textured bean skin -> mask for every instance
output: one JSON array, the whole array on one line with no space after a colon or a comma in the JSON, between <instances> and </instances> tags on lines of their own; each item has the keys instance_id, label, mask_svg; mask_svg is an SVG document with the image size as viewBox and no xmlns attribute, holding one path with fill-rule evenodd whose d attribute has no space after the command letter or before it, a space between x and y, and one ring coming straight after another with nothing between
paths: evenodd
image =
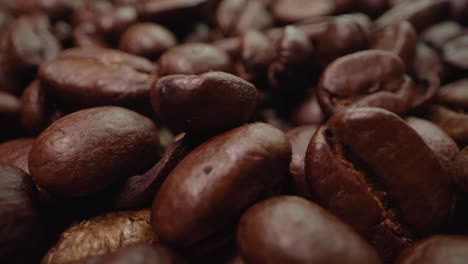
<instances>
[{"instance_id":1,"label":"textured bean skin","mask_svg":"<svg viewBox=\"0 0 468 264\"><path fill-rule=\"evenodd\" d=\"M356 233L348 226L332 215L317 205L299 197L289 196L278 196L258 203L249 209L241 218L237 233L237 243L241 255L246 262L254 264L261 263L294 263L298 264L303 263L381 263L375 251Z\"/></svg>"},{"instance_id":2,"label":"textured bean skin","mask_svg":"<svg viewBox=\"0 0 468 264\"><path fill-rule=\"evenodd\" d=\"M453 236L445 235L438 235L420 241L410 248L405 251L398 259L397 264L459 264L466 263L466 259L468 258L468 239L463 236L451 235Z\"/></svg>"},{"instance_id":3,"label":"textured bean skin","mask_svg":"<svg viewBox=\"0 0 468 264\"><path fill-rule=\"evenodd\" d=\"M405 66L400 58L390 52L374 50L369 50L351 54L338 59L328 66L322 74L317 92L320 104L324 110L329 116L348 106L363 106L380 107L399 114L404 113L410 109L412 102L413 85L411 80L405 75Z\"/></svg>"},{"instance_id":4,"label":"textured bean skin","mask_svg":"<svg viewBox=\"0 0 468 264\"><path fill-rule=\"evenodd\" d=\"M153 86L151 93L152 104L154 109L159 116L172 130L195 133L210 133L227 129L247 121L252 117L257 103L257 92L255 86L233 75L221 72L211 72L199 75L173 75L164 77L158 80Z\"/></svg>"},{"instance_id":5,"label":"textured bean skin","mask_svg":"<svg viewBox=\"0 0 468 264\"><path fill-rule=\"evenodd\" d=\"M37 254L41 245L41 237L42 233L39 214L37 207L37 190L30 176L14 166L0 164L0 257L0 261L4 263L29 263L36 262Z\"/></svg>"},{"instance_id":6,"label":"textured bean skin","mask_svg":"<svg viewBox=\"0 0 468 264\"><path fill-rule=\"evenodd\" d=\"M291 147L285 135L277 129L269 125L260 123L253 123L228 131L209 140L198 147L179 163L163 184L153 203L152 216L152 224L155 231L163 242L175 247L187 247L200 242L221 232L226 233L236 222L244 210L256 202L272 194L277 186L284 180L288 172L288 166L291 159ZM181 213L185 217L179 217Z\"/></svg>"},{"instance_id":7,"label":"textured bean skin","mask_svg":"<svg viewBox=\"0 0 468 264\"><path fill-rule=\"evenodd\" d=\"M315 134L309 144L305 160L306 177L319 203L352 226L376 247L384 261L392 261L407 246L418 237L428 235L440 230L447 220L452 199L450 181L436 155L424 142L422 138L399 117L385 110L377 108L349 108L338 113L329 119Z\"/></svg>"},{"instance_id":8,"label":"textured bean skin","mask_svg":"<svg viewBox=\"0 0 468 264\"><path fill-rule=\"evenodd\" d=\"M155 161L158 142L158 136L156 127L151 120L132 111L117 107L98 107L72 113L57 121L45 130L34 142L29 158L29 169L36 182L47 191L65 196L85 196L110 187L114 184L147 168Z\"/></svg>"}]
</instances>

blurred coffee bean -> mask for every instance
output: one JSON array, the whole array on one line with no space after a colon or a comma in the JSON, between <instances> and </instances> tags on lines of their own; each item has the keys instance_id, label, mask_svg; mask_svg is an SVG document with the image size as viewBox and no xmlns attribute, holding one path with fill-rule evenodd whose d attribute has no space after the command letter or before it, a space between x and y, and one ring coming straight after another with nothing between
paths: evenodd
<instances>
[{"instance_id":1,"label":"blurred coffee bean","mask_svg":"<svg viewBox=\"0 0 468 264\"><path fill-rule=\"evenodd\" d=\"M29 173L28 164L28 158L30 150L35 139L29 138L20 138L4 142L0 144L0 163L5 164L12 165L17 167L27 173Z\"/></svg>"},{"instance_id":2,"label":"blurred coffee bean","mask_svg":"<svg viewBox=\"0 0 468 264\"><path fill-rule=\"evenodd\" d=\"M430 45L434 48L438 50L442 50L445 43L452 39L457 37L464 33L463 27L459 24L453 21L445 21L434 25L428 28L421 33L421 39Z\"/></svg>"}]
</instances>

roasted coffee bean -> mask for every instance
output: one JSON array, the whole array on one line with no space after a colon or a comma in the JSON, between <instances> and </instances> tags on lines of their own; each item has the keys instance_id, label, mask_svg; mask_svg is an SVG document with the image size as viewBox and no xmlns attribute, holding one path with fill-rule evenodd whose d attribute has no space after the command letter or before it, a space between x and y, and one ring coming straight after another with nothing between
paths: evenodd
<instances>
[{"instance_id":1,"label":"roasted coffee bean","mask_svg":"<svg viewBox=\"0 0 468 264\"><path fill-rule=\"evenodd\" d=\"M467 252L468 244L468 240L466 237L453 235L452 236L444 235L438 235L420 241L410 248L405 251L398 259L397 264L460 264L465 263L468 256Z\"/></svg>"},{"instance_id":2,"label":"roasted coffee bean","mask_svg":"<svg viewBox=\"0 0 468 264\"><path fill-rule=\"evenodd\" d=\"M42 15L32 15L28 16L23 16L12 22L3 35L3 42L5 53L9 62L15 69L24 70L35 70L40 63L56 56L60 50L60 46L55 36L51 33L48 18Z\"/></svg>"},{"instance_id":3,"label":"roasted coffee bean","mask_svg":"<svg viewBox=\"0 0 468 264\"><path fill-rule=\"evenodd\" d=\"M118 107L97 107L73 113L60 119L47 128L34 142L29 158L29 170L37 184L52 193L67 197L86 196L106 189L130 176L134 175L146 169L154 163L158 146L158 136L156 127L151 120L132 111Z\"/></svg>"},{"instance_id":4,"label":"roasted coffee bean","mask_svg":"<svg viewBox=\"0 0 468 264\"><path fill-rule=\"evenodd\" d=\"M297 125L302 125L321 124L325 119L324 114L319 103L317 97L315 89L307 95L307 97L292 110L290 117L291 122Z\"/></svg>"},{"instance_id":5,"label":"roasted coffee bean","mask_svg":"<svg viewBox=\"0 0 468 264\"><path fill-rule=\"evenodd\" d=\"M170 129L176 132L183 132L199 134L212 134L220 131L225 130L248 121L252 118L257 105L257 101L258 95L255 86L234 75L221 72L211 72L199 75L175 75L167 76L158 80L153 86L151 94L152 104L154 109L158 115Z\"/></svg>"},{"instance_id":6,"label":"roasted coffee bean","mask_svg":"<svg viewBox=\"0 0 468 264\"><path fill-rule=\"evenodd\" d=\"M71 226L61 234L60 240L49 250L42 260L43 264L62 263L74 263L89 257L103 255L117 250L122 247L134 244L145 243L149 244L153 242L157 242L157 237L153 234L150 224L150 210L141 210L139 211L126 211L110 213L95 217L77 224Z\"/></svg>"},{"instance_id":7,"label":"roasted coffee bean","mask_svg":"<svg viewBox=\"0 0 468 264\"><path fill-rule=\"evenodd\" d=\"M406 66L408 70L411 68L416 51L417 41L418 36L412 25L406 21L402 21L402 22L394 24L389 25L381 28L372 34L371 39L372 44L371 45L372 49L384 50L389 51L397 55L402 59Z\"/></svg>"},{"instance_id":8,"label":"roasted coffee bean","mask_svg":"<svg viewBox=\"0 0 468 264\"><path fill-rule=\"evenodd\" d=\"M152 200L166 178L169 174L184 157L193 149L193 145L187 137L185 137L173 143L166 148L164 153L160 160L149 170L145 173L141 175L132 176L120 187L112 201L112 204L114 208L124 209L140 207L151 204ZM0 154L1 152L1 145L0 146Z\"/></svg>"},{"instance_id":9,"label":"roasted coffee bean","mask_svg":"<svg viewBox=\"0 0 468 264\"><path fill-rule=\"evenodd\" d=\"M435 233L441 229L447 222L452 199L449 176L445 172L435 153L430 149L419 135L395 114L379 108L348 108L332 116L314 135L309 144L305 159L305 168L306 178L318 202L327 209L349 224L375 246L384 262L389 262L395 259L402 250L420 237Z\"/></svg>"},{"instance_id":10,"label":"roasted coffee bean","mask_svg":"<svg viewBox=\"0 0 468 264\"><path fill-rule=\"evenodd\" d=\"M178 43L173 33L158 24L150 23L138 23L129 27L122 35L119 42L119 49L126 52L139 56L145 57L151 60L157 59L164 52Z\"/></svg>"},{"instance_id":11,"label":"roasted coffee bean","mask_svg":"<svg viewBox=\"0 0 468 264\"><path fill-rule=\"evenodd\" d=\"M274 2L272 6L272 14L275 19L279 22L286 23L291 23L300 21L308 18L315 17L331 15L338 12L343 11L339 9L346 9L346 7L351 5L351 1L346 0L344 1L313 0L279 0Z\"/></svg>"},{"instance_id":12,"label":"roasted coffee bean","mask_svg":"<svg viewBox=\"0 0 468 264\"><path fill-rule=\"evenodd\" d=\"M457 37L464 33L463 27L459 24L453 21L445 21L434 25L428 28L421 33L421 39L430 45L434 48L438 50L442 50L445 43L452 39Z\"/></svg>"},{"instance_id":13,"label":"roasted coffee bean","mask_svg":"<svg viewBox=\"0 0 468 264\"><path fill-rule=\"evenodd\" d=\"M435 23L446 18L449 12L450 4L449 0L410 0L396 5L383 14L383 15L376 20L376 25L380 27L403 21L407 20L412 24L418 32Z\"/></svg>"},{"instance_id":14,"label":"roasted coffee bean","mask_svg":"<svg viewBox=\"0 0 468 264\"><path fill-rule=\"evenodd\" d=\"M56 108L51 99L46 93L42 84L37 80L29 85L24 91L21 97L21 104L20 119L23 130L29 135L33 136L37 135L50 125L52 123L64 115L62 112Z\"/></svg>"},{"instance_id":15,"label":"roasted coffee bean","mask_svg":"<svg viewBox=\"0 0 468 264\"><path fill-rule=\"evenodd\" d=\"M289 168L290 173L294 181L294 191L298 194L303 197L309 198L313 198L312 192L310 189L305 177L304 164L304 160L307 149L308 144L313 135L319 127L315 125L310 125L308 126L300 126L288 131L286 134L291 144L292 150L292 159Z\"/></svg>"},{"instance_id":16,"label":"roasted coffee bean","mask_svg":"<svg viewBox=\"0 0 468 264\"><path fill-rule=\"evenodd\" d=\"M29 174L28 162L28 158L30 150L35 139L29 138L20 138L4 142L0 144L0 163L7 164L15 166L19 168Z\"/></svg>"},{"instance_id":17,"label":"roasted coffee bean","mask_svg":"<svg viewBox=\"0 0 468 264\"><path fill-rule=\"evenodd\" d=\"M457 156L460 150L455 142L439 127L433 123L429 121L422 119L414 117L409 117L405 119L410 127L411 126L421 137L427 145L427 146L431 148L437 156L443 167L448 173L453 161Z\"/></svg>"},{"instance_id":18,"label":"roasted coffee bean","mask_svg":"<svg viewBox=\"0 0 468 264\"><path fill-rule=\"evenodd\" d=\"M161 245L136 244L128 246L122 248L113 253L109 254L105 256L100 256L100 260L95 263L108 264L125 264L129 263L136 264L152 264L156 263L161 264L181 264L185 262L170 249Z\"/></svg>"},{"instance_id":19,"label":"roasted coffee bean","mask_svg":"<svg viewBox=\"0 0 468 264\"><path fill-rule=\"evenodd\" d=\"M262 81L266 79L268 66L273 62L277 55L277 52L274 45L268 37L262 33L257 31L249 31L242 36L239 54L239 58L235 66L237 75L246 80L251 82L258 81Z\"/></svg>"},{"instance_id":20,"label":"roasted coffee bean","mask_svg":"<svg viewBox=\"0 0 468 264\"><path fill-rule=\"evenodd\" d=\"M149 94L154 77L150 74L154 68L151 63L143 58L138 57L115 50L95 49L72 49L64 52L55 59L41 64L38 75L40 80L50 95L55 97L66 107L72 110L104 105L113 105L124 106L142 112L148 112L150 108L149 103Z\"/></svg>"},{"instance_id":21,"label":"roasted coffee bean","mask_svg":"<svg viewBox=\"0 0 468 264\"><path fill-rule=\"evenodd\" d=\"M438 105L431 106L430 113L430 120L439 126L461 146L468 144L468 113L467 115L468 107L468 79L463 79L458 81L448 84L440 88L440 89L437 93L436 98Z\"/></svg>"},{"instance_id":22,"label":"roasted coffee bean","mask_svg":"<svg viewBox=\"0 0 468 264\"><path fill-rule=\"evenodd\" d=\"M94 24L84 23L74 28L72 35L73 43L75 47L88 48L109 48L109 46L102 37L98 35L96 27Z\"/></svg>"},{"instance_id":23,"label":"roasted coffee bean","mask_svg":"<svg viewBox=\"0 0 468 264\"><path fill-rule=\"evenodd\" d=\"M468 72L468 34L455 38L445 44L443 48L443 59L447 64L455 69L464 73Z\"/></svg>"},{"instance_id":24,"label":"roasted coffee bean","mask_svg":"<svg viewBox=\"0 0 468 264\"><path fill-rule=\"evenodd\" d=\"M468 193L468 147L465 147L458 155L454 160L452 164L451 165L451 172L456 188L466 193Z\"/></svg>"},{"instance_id":25,"label":"roasted coffee bean","mask_svg":"<svg viewBox=\"0 0 468 264\"><path fill-rule=\"evenodd\" d=\"M162 242L177 248L183 248L202 243L216 236L225 236L236 224L243 211L256 202L273 194L286 178L291 157L291 147L284 133L269 125L260 123L247 125L228 131L209 140L198 147L176 166L163 184L153 203L152 218L153 229ZM179 217L182 213L185 217Z\"/></svg>"},{"instance_id":26,"label":"roasted coffee bean","mask_svg":"<svg viewBox=\"0 0 468 264\"><path fill-rule=\"evenodd\" d=\"M30 176L14 166L0 164L0 257L0 261L4 263L36 263L39 257L38 253L42 245L41 241L42 231L39 214L37 207L37 195L35 186Z\"/></svg>"},{"instance_id":27,"label":"roasted coffee bean","mask_svg":"<svg viewBox=\"0 0 468 264\"><path fill-rule=\"evenodd\" d=\"M225 36L239 35L250 30L257 30L261 31L270 27L273 25L273 19L263 3L258 0L223 0L219 5L216 12L216 23Z\"/></svg>"},{"instance_id":28,"label":"roasted coffee bean","mask_svg":"<svg viewBox=\"0 0 468 264\"><path fill-rule=\"evenodd\" d=\"M413 88L413 84L410 78L405 75L405 66L400 58L388 51L373 50L369 50L347 55L336 60L326 68L322 74L317 91L319 101L325 113L331 115L346 107L353 106L370 106L383 108L398 114L402 114L410 110L412 104Z\"/></svg>"},{"instance_id":29,"label":"roasted coffee bean","mask_svg":"<svg viewBox=\"0 0 468 264\"><path fill-rule=\"evenodd\" d=\"M232 65L231 64L231 60L228 54L222 50L210 44L194 43L190 43L177 46L170 49L162 55L158 61L158 75L163 76L177 74L199 74L211 71L216 71L231 72Z\"/></svg>"},{"instance_id":30,"label":"roasted coffee bean","mask_svg":"<svg viewBox=\"0 0 468 264\"><path fill-rule=\"evenodd\" d=\"M118 6L104 13L100 16L96 18L95 24L98 32L106 36L111 39L116 38L130 26L137 21L137 13L134 7L128 6Z\"/></svg>"},{"instance_id":31,"label":"roasted coffee bean","mask_svg":"<svg viewBox=\"0 0 468 264\"><path fill-rule=\"evenodd\" d=\"M375 251L356 233L348 226L332 215L317 205L302 198L291 196L279 196L258 203L251 207L241 218L237 233L237 242L240 254L247 263L331 263L381 263Z\"/></svg>"},{"instance_id":32,"label":"roasted coffee bean","mask_svg":"<svg viewBox=\"0 0 468 264\"><path fill-rule=\"evenodd\" d=\"M352 19L348 16L341 16L333 18L318 18L308 20L297 26L308 36L310 42L314 44L315 51L313 61L321 66L325 66L340 57L363 49L368 46L368 40L367 33L363 28L360 21Z\"/></svg>"}]
</instances>

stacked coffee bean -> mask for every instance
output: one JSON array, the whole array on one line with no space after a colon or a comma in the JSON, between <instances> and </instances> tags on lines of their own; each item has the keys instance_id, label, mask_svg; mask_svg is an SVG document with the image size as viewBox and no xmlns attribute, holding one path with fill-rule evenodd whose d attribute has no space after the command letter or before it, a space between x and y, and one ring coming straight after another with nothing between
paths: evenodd
<instances>
[{"instance_id":1,"label":"stacked coffee bean","mask_svg":"<svg viewBox=\"0 0 468 264\"><path fill-rule=\"evenodd\" d=\"M0 263L215 263L468 263L468 0L2 0L0 4Z\"/></svg>"}]
</instances>

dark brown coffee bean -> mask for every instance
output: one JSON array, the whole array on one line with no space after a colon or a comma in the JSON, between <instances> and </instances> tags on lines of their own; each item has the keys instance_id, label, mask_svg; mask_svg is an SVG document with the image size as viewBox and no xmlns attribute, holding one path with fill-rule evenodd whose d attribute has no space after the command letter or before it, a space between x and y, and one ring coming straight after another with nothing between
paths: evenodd
<instances>
[{"instance_id":1,"label":"dark brown coffee bean","mask_svg":"<svg viewBox=\"0 0 468 264\"><path fill-rule=\"evenodd\" d=\"M276 52L276 56L273 63L268 67L268 80L271 86L280 88L280 90L286 94L293 94L306 89L310 82L310 76L312 57L314 54L314 48L304 32L293 26L286 26L275 44Z\"/></svg>"},{"instance_id":2,"label":"dark brown coffee bean","mask_svg":"<svg viewBox=\"0 0 468 264\"><path fill-rule=\"evenodd\" d=\"M315 125L310 125L308 126L301 126L288 131L286 134L291 144L292 148L292 159L289 168L290 173L293 177L295 190L300 196L308 198L312 198L313 195L310 189L305 177L304 164L304 160L308 144L309 144L310 140L315 132L319 127Z\"/></svg>"},{"instance_id":3,"label":"dark brown coffee bean","mask_svg":"<svg viewBox=\"0 0 468 264\"><path fill-rule=\"evenodd\" d=\"M39 78L49 94L60 100L60 103L70 109L81 109L95 106L108 105L115 105L124 106L142 112L146 113L150 110L149 101L149 95L154 76L151 75L151 70L154 69L150 62L142 58L114 50L96 49L74 49L65 51L54 60L47 61L41 65L38 73Z\"/></svg>"},{"instance_id":4,"label":"dark brown coffee bean","mask_svg":"<svg viewBox=\"0 0 468 264\"><path fill-rule=\"evenodd\" d=\"M16 139L4 142L0 146L0 163L12 165L17 167L21 169L27 173L29 173L28 162L28 158L30 150L35 139L29 138L19 138L21 139Z\"/></svg>"},{"instance_id":5,"label":"dark brown coffee bean","mask_svg":"<svg viewBox=\"0 0 468 264\"><path fill-rule=\"evenodd\" d=\"M319 0L279 0L275 1L272 7L272 14L275 19L279 22L286 23L291 23L296 22L313 17L325 16L330 15L337 12L337 5L339 1Z\"/></svg>"},{"instance_id":6,"label":"dark brown coffee bean","mask_svg":"<svg viewBox=\"0 0 468 264\"><path fill-rule=\"evenodd\" d=\"M438 235L420 241L410 248L405 251L398 259L397 264L460 264L465 263L468 256L468 238L461 236L451 235L453 236L443 235Z\"/></svg>"},{"instance_id":7,"label":"dark brown coffee bean","mask_svg":"<svg viewBox=\"0 0 468 264\"><path fill-rule=\"evenodd\" d=\"M261 31L270 27L273 25L273 19L263 3L257 0L223 0L219 5L216 12L216 23L225 36L239 35L250 30L256 30Z\"/></svg>"},{"instance_id":8,"label":"dark brown coffee bean","mask_svg":"<svg viewBox=\"0 0 468 264\"><path fill-rule=\"evenodd\" d=\"M351 263L381 263L375 251L356 233L348 226L317 205L302 198L291 196L279 196L258 203L251 207L241 218L237 233L237 242L240 254L247 263L257 264L262 263L295 263L299 264L314 263Z\"/></svg>"},{"instance_id":9,"label":"dark brown coffee bean","mask_svg":"<svg viewBox=\"0 0 468 264\"><path fill-rule=\"evenodd\" d=\"M437 92L436 99L440 105L436 105L431 107L430 115L431 121L439 126L461 146L468 144L468 93L468 79L463 79L444 86Z\"/></svg>"},{"instance_id":10,"label":"dark brown coffee bean","mask_svg":"<svg viewBox=\"0 0 468 264\"><path fill-rule=\"evenodd\" d=\"M23 130L29 135L37 135L50 125L53 122L63 116L63 113L56 108L47 94L42 84L37 80L29 85L24 91L21 97L21 104L20 119Z\"/></svg>"},{"instance_id":11,"label":"dark brown coffee bean","mask_svg":"<svg viewBox=\"0 0 468 264\"><path fill-rule=\"evenodd\" d=\"M195 20L200 16L202 9L205 0L144 0L137 4L138 17L141 19L147 20L166 25L176 25L188 23Z\"/></svg>"},{"instance_id":12,"label":"dark brown coffee bean","mask_svg":"<svg viewBox=\"0 0 468 264\"><path fill-rule=\"evenodd\" d=\"M455 142L439 127L433 123L426 120L414 117L409 117L405 119L410 127L411 126L421 137L427 145L427 146L431 148L437 156L443 167L448 173L453 161L457 156L460 150Z\"/></svg>"},{"instance_id":13,"label":"dark brown coffee bean","mask_svg":"<svg viewBox=\"0 0 468 264\"><path fill-rule=\"evenodd\" d=\"M396 5L381 16L375 22L378 27L380 27L396 23L407 20L412 24L419 33L427 27L445 18L448 14L450 6L449 0L411 0Z\"/></svg>"},{"instance_id":14,"label":"dark brown coffee bean","mask_svg":"<svg viewBox=\"0 0 468 264\"><path fill-rule=\"evenodd\" d=\"M412 25L406 21L402 21L402 22L386 26L379 29L374 32L371 37L371 48L373 49L384 50L392 52L397 55L402 59L406 66L409 71L412 66L414 57L416 52L417 40L418 36Z\"/></svg>"},{"instance_id":15,"label":"dark brown coffee bean","mask_svg":"<svg viewBox=\"0 0 468 264\"><path fill-rule=\"evenodd\" d=\"M231 72L232 70L231 60L228 54L222 50L210 44L194 43L190 43L177 46L170 49L162 55L158 61L158 75L163 76L177 74L199 74L211 71L216 71Z\"/></svg>"},{"instance_id":16,"label":"dark brown coffee bean","mask_svg":"<svg viewBox=\"0 0 468 264\"><path fill-rule=\"evenodd\" d=\"M185 262L170 249L161 245L136 244L134 245L126 246L106 256L102 256L100 261L96 262L103 264L126 264L130 263L135 264L181 264Z\"/></svg>"},{"instance_id":17,"label":"dark brown coffee bean","mask_svg":"<svg viewBox=\"0 0 468 264\"><path fill-rule=\"evenodd\" d=\"M141 243L150 244L157 241L157 237L153 233L149 222L150 214L150 210L145 210L135 211L124 211L108 213L91 218L72 225L65 230L56 244L52 246L42 260L41 263L47 264L60 263L77 263L89 257L102 255L113 252L123 247Z\"/></svg>"},{"instance_id":18,"label":"dark brown coffee bean","mask_svg":"<svg viewBox=\"0 0 468 264\"><path fill-rule=\"evenodd\" d=\"M457 188L465 193L468 193L468 147L465 147L458 155L454 160L452 164L451 165L451 172L454 183Z\"/></svg>"},{"instance_id":19,"label":"dark brown coffee bean","mask_svg":"<svg viewBox=\"0 0 468 264\"><path fill-rule=\"evenodd\" d=\"M446 63L450 66L465 73L468 72L468 34L455 38L445 44L443 48L443 58Z\"/></svg>"},{"instance_id":20,"label":"dark brown coffee bean","mask_svg":"<svg viewBox=\"0 0 468 264\"><path fill-rule=\"evenodd\" d=\"M277 55L276 50L274 45L268 37L262 33L257 31L250 31L242 35L238 61L235 65L236 71L238 76L250 82L266 80L268 66L273 62Z\"/></svg>"},{"instance_id":21,"label":"dark brown coffee bean","mask_svg":"<svg viewBox=\"0 0 468 264\"><path fill-rule=\"evenodd\" d=\"M178 43L173 33L158 24L150 23L138 23L129 27L122 35L119 42L119 49L135 55L145 57L151 60L157 59L164 52Z\"/></svg>"},{"instance_id":22,"label":"dark brown coffee bean","mask_svg":"<svg viewBox=\"0 0 468 264\"><path fill-rule=\"evenodd\" d=\"M375 246L384 262L389 262L395 259L402 250L418 238L439 231L447 221L452 199L452 192L450 188L450 180L434 152L428 147L420 136L401 119L393 113L377 108L349 108L335 114L314 135L309 144L305 159L305 169L307 180L319 203L349 224Z\"/></svg>"},{"instance_id":23,"label":"dark brown coffee bean","mask_svg":"<svg viewBox=\"0 0 468 264\"><path fill-rule=\"evenodd\" d=\"M177 132L184 132L200 134L212 134L230 128L248 121L252 118L257 105L257 100L258 96L255 86L234 75L221 72L211 72L200 75L173 75L164 77L158 80L152 88L151 97L153 107L157 114L170 129Z\"/></svg>"},{"instance_id":24,"label":"dark brown coffee bean","mask_svg":"<svg viewBox=\"0 0 468 264\"><path fill-rule=\"evenodd\" d=\"M158 146L158 136L156 127L151 120L132 111L118 107L98 107L73 113L58 120L45 130L36 140L31 150L29 161L29 167L31 174L37 183L47 191L67 197L84 196L101 191L126 178L146 169L154 163Z\"/></svg>"},{"instance_id":25,"label":"dark brown coffee bean","mask_svg":"<svg viewBox=\"0 0 468 264\"><path fill-rule=\"evenodd\" d=\"M4 263L38 263L38 254L41 246L41 227L39 215L37 208L37 195L35 186L30 176L14 166L0 164L0 257L0 261Z\"/></svg>"},{"instance_id":26,"label":"dark brown coffee bean","mask_svg":"<svg viewBox=\"0 0 468 264\"><path fill-rule=\"evenodd\" d=\"M297 26L306 33L311 43L314 43L315 52L313 61L322 66L326 66L334 60L340 57L366 48L368 44L367 32L363 28L360 21L352 19L348 16L341 16L334 18L318 18L303 22L303 23Z\"/></svg>"},{"instance_id":27,"label":"dark brown coffee bean","mask_svg":"<svg viewBox=\"0 0 468 264\"><path fill-rule=\"evenodd\" d=\"M143 174L130 177L117 192L112 202L114 208L125 209L141 207L151 204L152 200L155 196L162 184L169 174L176 166L193 148L192 143L185 137L168 146L160 160L149 170Z\"/></svg>"},{"instance_id":28,"label":"dark brown coffee bean","mask_svg":"<svg viewBox=\"0 0 468 264\"><path fill-rule=\"evenodd\" d=\"M442 50L445 43L452 39L457 37L464 33L463 27L459 24L453 21L445 21L434 25L428 28L421 33L421 39L430 45L434 48L438 50Z\"/></svg>"},{"instance_id":29,"label":"dark brown coffee bean","mask_svg":"<svg viewBox=\"0 0 468 264\"><path fill-rule=\"evenodd\" d=\"M411 70L411 74L415 82L413 100L413 107L418 107L423 105L430 101L435 95L441 84L441 80L445 74L444 66L437 53L424 43L420 42L416 48L416 53Z\"/></svg>"},{"instance_id":30,"label":"dark brown coffee bean","mask_svg":"<svg viewBox=\"0 0 468 264\"><path fill-rule=\"evenodd\" d=\"M18 98L8 93L2 92L0 90L0 120L1 124L0 135L0 140L10 137L14 135L19 132L19 128L20 128L19 124L20 102Z\"/></svg>"},{"instance_id":31,"label":"dark brown coffee bean","mask_svg":"<svg viewBox=\"0 0 468 264\"><path fill-rule=\"evenodd\" d=\"M301 125L322 124L325 119L325 117L317 98L315 89L314 91L309 93L303 102L299 103L293 110L290 116L291 122L298 126Z\"/></svg>"},{"instance_id":32,"label":"dark brown coffee bean","mask_svg":"<svg viewBox=\"0 0 468 264\"><path fill-rule=\"evenodd\" d=\"M398 114L402 114L406 112L411 108L413 92L413 84L410 78L405 75L405 66L400 58L388 51L372 50L367 50L342 57L336 60L325 69L321 77L320 83L317 89L318 98L323 110L326 114L331 115L346 107L353 106L370 106L383 108Z\"/></svg>"},{"instance_id":33,"label":"dark brown coffee bean","mask_svg":"<svg viewBox=\"0 0 468 264\"><path fill-rule=\"evenodd\" d=\"M175 247L181 248L188 247L219 235L228 233L236 224L243 211L256 202L272 194L278 185L282 183L288 172L288 166L291 159L291 147L284 133L266 124L256 123L237 128L215 137L202 144L189 154L171 173L162 186L153 203L152 216L152 224L155 232L163 242Z\"/></svg>"},{"instance_id":34,"label":"dark brown coffee bean","mask_svg":"<svg viewBox=\"0 0 468 264\"><path fill-rule=\"evenodd\" d=\"M53 58L60 52L60 46L57 40L50 30L50 25L47 17L43 15L32 15L30 16L23 16L12 22L3 36L4 47L6 56L14 68L24 70L35 70L39 64L46 60Z\"/></svg>"},{"instance_id":35,"label":"dark brown coffee bean","mask_svg":"<svg viewBox=\"0 0 468 264\"><path fill-rule=\"evenodd\" d=\"M95 24L98 32L110 38L115 38L119 36L123 32L131 25L137 21L137 13L134 7L128 6L118 6L104 13L98 17L97 16Z\"/></svg>"}]
</instances>

